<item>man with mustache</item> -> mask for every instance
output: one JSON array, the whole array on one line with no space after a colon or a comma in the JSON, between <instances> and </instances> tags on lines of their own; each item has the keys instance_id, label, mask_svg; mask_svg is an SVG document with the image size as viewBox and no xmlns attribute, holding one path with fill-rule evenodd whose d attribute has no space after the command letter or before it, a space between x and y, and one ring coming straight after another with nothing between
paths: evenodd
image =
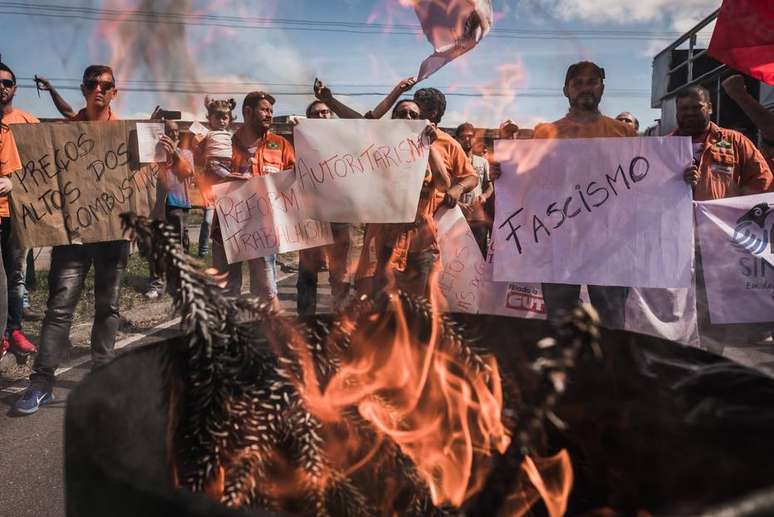
<instances>
[{"instance_id":1,"label":"man with mustache","mask_svg":"<svg viewBox=\"0 0 774 517\"><path fill-rule=\"evenodd\" d=\"M605 87L604 83L605 75L604 69L589 61L581 61L570 66L567 71L563 91L569 102L570 108L566 116L552 123L539 124L535 129L534 138L588 138L611 137L632 137L637 135L632 127L612 118L605 116L600 112L599 107ZM628 293L628 287L612 286L597 286L589 285L588 290L592 304L599 313L603 323L608 327L623 328L625 320L625 304ZM571 310L578 303L581 285L544 283L542 287L549 320L557 321L564 312Z\"/></svg>"},{"instance_id":2,"label":"man with mustache","mask_svg":"<svg viewBox=\"0 0 774 517\"><path fill-rule=\"evenodd\" d=\"M679 92L676 97L676 115L678 127L672 134L676 136L691 136L694 150L694 164L685 172L685 180L693 186L694 200L700 201L765 192L771 188L774 179L764 157L751 141L740 132L720 127L711 121L713 110L709 92L701 86L696 85L687 88Z\"/></svg>"},{"instance_id":3,"label":"man with mustache","mask_svg":"<svg viewBox=\"0 0 774 517\"><path fill-rule=\"evenodd\" d=\"M749 139L737 131L720 127L711 121L713 110L709 92L701 86L695 85L680 91L676 97L676 115L678 127L672 134L676 136L691 136L695 161L685 172L685 179L692 187L694 200L701 201L766 192L774 186L774 179L765 158ZM770 324L717 325L710 322L701 250L697 247L695 266L698 323L703 345L708 345L713 342L725 344L743 339L754 341L765 340L770 334Z\"/></svg>"}]
</instances>

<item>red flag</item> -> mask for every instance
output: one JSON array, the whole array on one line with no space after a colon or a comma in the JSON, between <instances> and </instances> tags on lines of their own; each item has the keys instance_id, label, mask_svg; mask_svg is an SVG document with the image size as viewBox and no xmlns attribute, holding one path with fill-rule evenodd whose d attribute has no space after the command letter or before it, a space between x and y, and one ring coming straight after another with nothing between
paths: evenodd
<instances>
[{"instance_id":1,"label":"red flag","mask_svg":"<svg viewBox=\"0 0 774 517\"><path fill-rule=\"evenodd\" d=\"M718 18L708 50L710 56L735 69L774 86L774 0L724 0Z\"/></svg>"}]
</instances>

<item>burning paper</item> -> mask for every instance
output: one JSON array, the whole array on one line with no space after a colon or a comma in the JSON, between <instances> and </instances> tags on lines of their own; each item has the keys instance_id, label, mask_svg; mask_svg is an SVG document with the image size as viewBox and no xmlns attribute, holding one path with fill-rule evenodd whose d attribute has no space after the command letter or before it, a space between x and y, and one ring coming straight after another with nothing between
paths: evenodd
<instances>
[{"instance_id":1,"label":"burning paper","mask_svg":"<svg viewBox=\"0 0 774 517\"><path fill-rule=\"evenodd\" d=\"M453 60L474 48L489 31L493 23L493 12L490 0L418 0L415 4L415 10L425 34L436 51L422 62L416 81L422 81Z\"/></svg>"}]
</instances>

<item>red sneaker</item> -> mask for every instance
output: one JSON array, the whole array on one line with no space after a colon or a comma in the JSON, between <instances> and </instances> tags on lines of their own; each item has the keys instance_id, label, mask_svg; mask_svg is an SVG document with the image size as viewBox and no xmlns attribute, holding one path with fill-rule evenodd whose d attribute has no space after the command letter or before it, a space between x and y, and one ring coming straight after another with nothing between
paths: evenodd
<instances>
[{"instance_id":1,"label":"red sneaker","mask_svg":"<svg viewBox=\"0 0 774 517\"><path fill-rule=\"evenodd\" d=\"M37 353L37 347L25 336L21 330L17 329L12 331L10 337L10 346L12 351L15 352L24 354Z\"/></svg>"},{"instance_id":2,"label":"red sneaker","mask_svg":"<svg viewBox=\"0 0 774 517\"><path fill-rule=\"evenodd\" d=\"M3 337L0 346L0 358L4 357L10 347L10 343L8 339L9 338Z\"/></svg>"}]
</instances>

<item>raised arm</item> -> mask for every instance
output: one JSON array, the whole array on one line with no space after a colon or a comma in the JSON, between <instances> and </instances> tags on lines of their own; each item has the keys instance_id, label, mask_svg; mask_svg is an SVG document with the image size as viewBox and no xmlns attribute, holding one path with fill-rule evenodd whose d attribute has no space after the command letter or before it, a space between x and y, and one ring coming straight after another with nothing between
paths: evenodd
<instances>
[{"instance_id":1,"label":"raised arm","mask_svg":"<svg viewBox=\"0 0 774 517\"><path fill-rule=\"evenodd\" d=\"M361 119L365 117L359 113L333 97L331 90L322 83L319 79L315 79L314 88L315 97L326 104L340 119Z\"/></svg>"},{"instance_id":2,"label":"raised arm","mask_svg":"<svg viewBox=\"0 0 774 517\"><path fill-rule=\"evenodd\" d=\"M769 111L762 105L747 91L743 76L739 75L734 75L722 81L722 85L727 94L735 101L756 126L765 140L774 142L774 114Z\"/></svg>"},{"instance_id":3,"label":"raised arm","mask_svg":"<svg viewBox=\"0 0 774 517\"><path fill-rule=\"evenodd\" d=\"M63 98L45 77L35 75L34 79L38 88L43 91L48 91L50 94L55 106L62 116L68 119L75 117L76 113L70 105Z\"/></svg>"},{"instance_id":4,"label":"raised arm","mask_svg":"<svg viewBox=\"0 0 774 517\"><path fill-rule=\"evenodd\" d=\"M401 80L383 100L372 110L368 112L365 116L367 118L379 119L390 110L402 94L412 88L417 82L415 77L411 77L406 79Z\"/></svg>"}]
</instances>

